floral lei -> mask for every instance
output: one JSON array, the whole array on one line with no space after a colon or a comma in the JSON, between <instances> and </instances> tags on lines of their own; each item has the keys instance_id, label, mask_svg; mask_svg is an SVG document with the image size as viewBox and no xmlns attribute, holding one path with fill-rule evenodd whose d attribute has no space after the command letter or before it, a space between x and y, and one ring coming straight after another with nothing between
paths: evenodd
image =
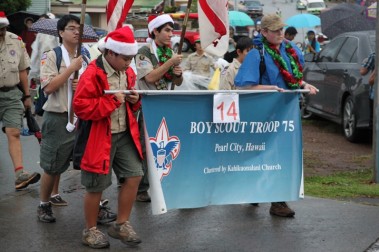
<instances>
[{"instance_id":1,"label":"floral lei","mask_svg":"<svg viewBox=\"0 0 379 252\"><path fill-rule=\"evenodd\" d=\"M166 62L172 57L172 52L171 48L164 46L166 47L157 47L157 54L159 62L159 66L163 65ZM165 81L169 82L172 81L173 75L173 67L171 66L169 70L165 73L163 77Z\"/></svg>"},{"instance_id":2,"label":"floral lei","mask_svg":"<svg viewBox=\"0 0 379 252\"><path fill-rule=\"evenodd\" d=\"M279 71L287 85L291 89L297 89L301 87L303 75L302 71L303 69L299 61L298 55L292 45L285 40L285 49L288 57L289 57L292 70L293 74L290 73L286 63L280 54L279 50L275 46L268 43L266 39L264 39L263 42L265 49L270 55L279 69Z\"/></svg>"}]
</instances>

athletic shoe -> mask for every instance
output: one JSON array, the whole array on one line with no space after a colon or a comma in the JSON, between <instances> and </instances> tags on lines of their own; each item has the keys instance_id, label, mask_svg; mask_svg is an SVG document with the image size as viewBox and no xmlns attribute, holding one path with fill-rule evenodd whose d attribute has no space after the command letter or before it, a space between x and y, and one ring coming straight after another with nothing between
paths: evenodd
<instances>
[{"instance_id":1,"label":"athletic shoe","mask_svg":"<svg viewBox=\"0 0 379 252\"><path fill-rule=\"evenodd\" d=\"M17 177L17 178L15 182L15 189L18 190L25 188L30 184L33 184L39 181L40 177L40 174L35 172L35 173L30 174L24 171Z\"/></svg>"},{"instance_id":2,"label":"athletic shoe","mask_svg":"<svg viewBox=\"0 0 379 252\"><path fill-rule=\"evenodd\" d=\"M98 249L99 248L105 248L110 246L109 242L106 236L99 230L95 227L93 227L89 229L84 229L82 233L82 243L85 245L89 246L89 247Z\"/></svg>"},{"instance_id":3,"label":"athletic shoe","mask_svg":"<svg viewBox=\"0 0 379 252\"><path fill-rule=\"evenodd\" d=\"M50 198L50 203L55 206L66 206L69 204L64 200L63 200L59 194L55 196Z\"/></svg>"},{"instance_id":4,"label":"athletic shoe","mask_svg":"<svg viewBox=\"0 0 379 252\"><path fill-rule=\"evenodd\" d=\"M97 221L98 224L105 224L116 220L117 218L117 214L110 211L110 207L107 207L108 201L107 199L100 201L98 216Z\"/></svg>"},{"instance_id":5,"label":"athletic shoe","mask_svg":"<svg viewBox=\"0 0 379 252\"><path fill-rule=\"evenodd\" d=\"M141 244L141 240L133 229L129 222L130 221L127 221L120 225L119 225L114 222L115 223L112 223L108 230L108 235L116 239L122 240L121 241L125 244L126 244L130 246L137 246L140 242Z\"/></svg>"},{"instance_id":6,"label":"athletic shoe","mask_svg":"<svg viewBox=\"0 0 379 252\"><path fill-rule=\"evenodd\" d=\"M290 209L286 203L287 202L276 202L271 204L270 213L270 214L282 217L292 217L296 214L295 213L292 209Z\"/></svg>"},{"instance_id":7,"label":"athletic shoe","mask_svg":"<svg viewBox=\"0 0 379 252\"><path fill-rule=\"evenodd\" d=\"M47 203L49 204L45 204L39 205L37 210L38 218L41 222L50 223L57 221L53 214L51 206L51 203Z\"/></svg>"}]
</instances>

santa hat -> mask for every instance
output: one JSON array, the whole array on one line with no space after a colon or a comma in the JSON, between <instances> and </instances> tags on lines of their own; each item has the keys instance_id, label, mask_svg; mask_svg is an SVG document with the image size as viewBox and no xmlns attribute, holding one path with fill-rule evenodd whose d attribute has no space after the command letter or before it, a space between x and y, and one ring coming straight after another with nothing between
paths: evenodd
<instances>
[{"instance_id":1,"label":"santa hat","mask_svg":"<svg viewBox=\"0 0 379 252\"><path fill-rule=\"evenodd\" d=\"M136 55L138 51L138 45L134 38L134 35L131 29L127 26L120 28L108 34L106 38L105 39L105 48L111 50L116 53L124 55Z\"/></svg>"},{"instance_id":2,"label":"santa hat","mask_svg":"<svg viewBox=\"0 0 379 252\"><path fill-rule=\"evenodd\" d=\"M4 12L0 11L0 28L1 28L5 27L9 25L9 21L8 21L7 17L6 17Z\"/></svg>"},{"instance_id":3,"label":"santa hat","mask_svg":"<svg viewBox=\"0 0 379 252\"><path fill-rule=\"evenodd\" d=\"M174 24L174 22L170 15L166 14L162 14L164 15L154 16L150 16L148 19L148 30L150 34L152 33L154 29L159 27L167 23L171 23Z\"/></svg>"}]
</instances>

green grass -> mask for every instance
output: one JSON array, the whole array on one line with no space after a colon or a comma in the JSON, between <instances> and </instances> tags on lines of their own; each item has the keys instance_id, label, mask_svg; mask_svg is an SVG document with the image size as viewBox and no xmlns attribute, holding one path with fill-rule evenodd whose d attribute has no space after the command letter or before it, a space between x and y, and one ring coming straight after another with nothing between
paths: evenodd
<instances>
[{"instance_id":1,"label":"green grass","mask_svg":"<svg viewBox=\"0 0 379 252\"><path fill-rule=\"evenodd\" d=\"M306 177L304 186L305 194L311 196L325 198L337 199L341 199L348 198L346 199L363 198L379 198L379 184L372 183L373 175L372 169L366 169L362 170L348 172L341 172L335 173L331 175L325 176L316 176Z\"/></svg>"}]
</instances>

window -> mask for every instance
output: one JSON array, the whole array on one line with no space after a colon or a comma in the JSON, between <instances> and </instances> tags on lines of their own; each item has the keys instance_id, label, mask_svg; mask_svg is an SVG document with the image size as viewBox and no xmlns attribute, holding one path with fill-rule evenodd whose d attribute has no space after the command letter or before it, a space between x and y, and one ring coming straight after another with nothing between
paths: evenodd
<instances>
[{"instance_id":1,"label":"window","mask_svg":"<svg viewBox=\"0 0 379 252\"><path fill-rule=\"evenodd\" d=\"M334 40L333 40L328 44L325 47L320 53L318 62L330 62L334 61L334 59L340 48L343 43L346 39L345 37L341 37Z\"/></svg>"},{"instance_id":2,"label":"window","mask_svg":"<svg viewBox=\"0 0 379 252\"><path fill-rule=\"evenodd\" d=\"M352 59L354 54L356 51L358 47L358 39L353 37L348 37L350 38L347 38L337 56L335 61L337 62L346 63L350 63ZM355 60L357 60L356 58L355 56ZM354 62L352 63L357 63L355 62Z\"/></svg>"}]
</instances>

